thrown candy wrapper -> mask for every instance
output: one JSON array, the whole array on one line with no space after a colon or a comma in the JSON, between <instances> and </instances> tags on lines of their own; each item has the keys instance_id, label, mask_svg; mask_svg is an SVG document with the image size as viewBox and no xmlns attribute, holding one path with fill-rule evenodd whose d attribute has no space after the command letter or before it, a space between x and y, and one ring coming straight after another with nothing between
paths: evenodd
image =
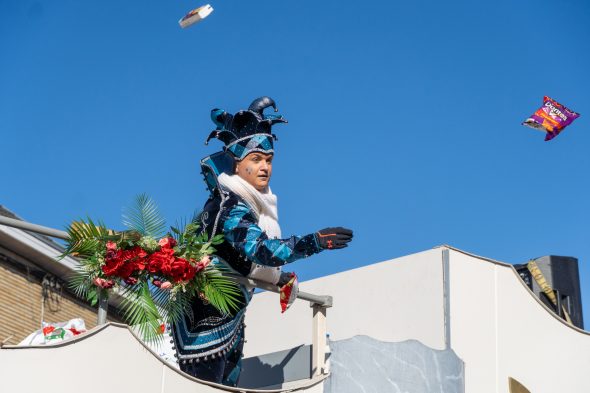
<instances>
[{"instance_id":1,"label":"thrown candy wrapper","mask_svg":"<svg viewBox=\"0 0 590 393\"><path fill-rule=\"evenodd\" d=\"M19 346L32 345L46 345L60 342L86 332L86 328L83 319L77 318L66 322L52 323L43 322L43 328L32 333L17 345Z\"/></svg>"},{"instance_id":2,"label":"thrown candy wrapper","mask_svg":"<svg viewBox=\"0 0 590 393\"><path fill-rule=\"evenodd\" d=\"M279 289L280 297L281 312L284 313L291 305L297 297L299 291L298 286L298 281L297 277L295 273L291 273L291 277L289 281Z\"/></svg>"},{"instance_id":3,"label":"thrown candy wrapper","mask_svg":"<svg viewBox=\"0 0 590 393\"><path fill-rule=\"evenodd\" d=\"M543 100L543 105L532 116L525 120L522 124L535 129L546 132L545 142L555 137L577 118L581 115L571 110L549 97L545 96Z\"/></svg>"},{"instance_id":4,"label":"thrown candy wrapper","mask_svg":"<svg viewBox=\"0 0 590 393\"><path fill-rule=\"evenodd\" d=\"M201 21L211 14L213 11L213 7L208 4L205 5L192 10L183 17L179 22L180 26L183 28L185 28Z\"/></svg>"}]
</instances>

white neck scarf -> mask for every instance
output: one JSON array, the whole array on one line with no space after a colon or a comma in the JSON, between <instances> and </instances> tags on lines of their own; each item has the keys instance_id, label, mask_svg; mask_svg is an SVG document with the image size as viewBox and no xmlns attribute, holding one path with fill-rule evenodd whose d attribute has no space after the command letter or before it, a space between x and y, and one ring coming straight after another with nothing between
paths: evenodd
<instances>
[{"instance_id":1,"label":"white neck scarf","mask_svg":"<svg viewBox=\"0 0 590 393\"><path fill-rule=\"evenodd\" d=\"M229 176L223 172L218 178L220 184L225 188L235 193L243 199L250 206L258 220L257 224L267 235L270 239L277 238L281 238L281 230L278 221L277 198L268 187L266 192L261 192L237 175Z\"/></svg>"},{"instance_id":2,"label":"white neck scarf","mask_svg":"<svg viewBox=\"0 0 590 393\"><path fill-rule=\"evenodd\" d=\"M265 193L260 192L246 181L237 175L230 176L224 173L218 176L218 180L221 186L235 193L243 199L251 208L258 220L257 224L266 234L270 239L277 238L281 238L281 230L278 221L277 198L268 187ZM271 283L276 285L280 279L281 273L281 269L252 263L251 270L248 277Z\"/></svg>"}]
</instances>

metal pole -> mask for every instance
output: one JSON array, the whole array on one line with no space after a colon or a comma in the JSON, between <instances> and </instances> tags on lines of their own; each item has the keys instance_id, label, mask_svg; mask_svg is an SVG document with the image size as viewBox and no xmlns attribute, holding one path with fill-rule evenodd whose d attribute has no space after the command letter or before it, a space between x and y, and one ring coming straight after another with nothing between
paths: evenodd
<instances>
[{"instance_id":1,"label":"metal pole","mask_svg":"<svg viewBox=\"0 0 590 393\"><path fill-rule=\"evenodd\" d=\"M279 288L275 285L269 283L256 280L238 275L230 273L226 273L223 275L232 279L240 284L250 287L254 287L264 289L272 292L279 293ZM323 307L328 308L333 306L333 300L332 296L325 296L311 294L304 292L300 291L297 296L298 299L306 300Z\"/></svg>"},{"instance_id":2,"label":"metal pole","mask_svg":"<svg viewBox=\"0 0 590 393\"><path fill-rule=\"evenodd\" d=\"M20 220L10 218L2 216L0 216L0 224L21 229L30 231L56 238L66 240L70 237L67 232L39 225L34 224Z\"/></svg>"},{"instance_id":3,"label":"metal pole","mask_svg":"<svg viewBox=\"0 0 590 393\"><path fill-rule=\"evenodd\" d=\"M97 325L102 325L106 324L107 320L108 304L108 295L105 290L100 289L102 290L99 291L98 302L98 303Z\"/></svg>"}]
</instances>

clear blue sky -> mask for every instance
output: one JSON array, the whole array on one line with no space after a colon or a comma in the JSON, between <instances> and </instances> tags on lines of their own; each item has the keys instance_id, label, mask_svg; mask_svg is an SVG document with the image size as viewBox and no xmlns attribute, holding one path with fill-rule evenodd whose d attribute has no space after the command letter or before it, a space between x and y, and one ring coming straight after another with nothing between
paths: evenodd
<instances>
[{"instance_id":1,"label":"clear blue sky","mask_svg":"<svg viewBox=\"0 0 590 393\"><path fill-rule=\"evenodd\" d=\"M121 209L144 191L155 199L170 224L202 206L207 196L198 168L198 159L221 148L217 140L206 146L202 143L213 126L208 111L219 106L231 112L246 108L252 99L265 94L273 97L290 124L276 127L278 138L272 188L279 197L281 224L284 234L304 234L337 224L355 229L355 240L347 250L324 253L291 266L304 280L428 249L444 243L491 258L517 264L548 253L579 257L585 317L590 320L590 187L588 174L590 167L590 51L590 5L585 0L472 2L436 1L212 1L215 11L203 22L183 31L176 21L201 3L184 0L164 1L73 1L0 0L0 202L27 220L61 229L70 221L88 215L120 228ZM583 115L552 142L543 142L543 134L519 124L541 104L543 95L549 95Z\"/></svg>"}]
</instances>

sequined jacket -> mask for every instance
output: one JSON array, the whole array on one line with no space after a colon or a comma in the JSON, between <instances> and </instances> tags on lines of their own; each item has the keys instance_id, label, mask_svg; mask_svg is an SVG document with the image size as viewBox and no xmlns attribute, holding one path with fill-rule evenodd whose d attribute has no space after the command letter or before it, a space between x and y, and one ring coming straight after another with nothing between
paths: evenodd
<instances>
[{"instance_id":1,"label":"sequined jacket","mask_svg":"<svg viewBox=\"0 0 590 393\"><path fill-rule=\"evenodd\" d=\"M253 263L274 267L278 267L321 251L313 233L305 236L293 236L283 239L269 239L257 224L257 220L252 210L243 199L234 193L217 188L206 203L199 219L202 226L210 238L220 233L224 233L224 242L216 247L217 251L214 260L218 263L222 263L244 276L249 274ZM247 288L241 287L240 309L230 315L224 315L201 299L196 297L192 305L192 316L188 315L172 329L180 362L206 360L234 350L243 338L243 322L245 310L252 294Z\"/></svg>"}]
</instances>

